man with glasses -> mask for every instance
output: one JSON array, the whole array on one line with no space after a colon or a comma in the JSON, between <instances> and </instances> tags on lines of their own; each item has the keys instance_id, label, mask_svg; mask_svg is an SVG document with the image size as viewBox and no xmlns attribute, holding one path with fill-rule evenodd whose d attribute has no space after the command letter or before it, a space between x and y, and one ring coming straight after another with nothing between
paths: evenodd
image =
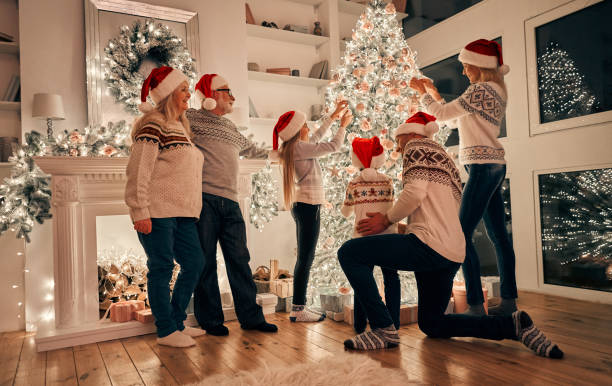
<instances>
[{"instance_id":1,"label":"man with glasses","mask_svg":"<svg viewBox=\"0 0 612 386\"><path fill-rule=\"evenodd\" d=\"M209 334L219 336L228 335L229 331L223 324L224 319L218 283L216 255L217 242L220 243L234 300L236 314L242 329L253 329L265 332L277 332L277 326L266 322L261 308L256 302L256 289L249 264L250 257L246 242L246 228L238 202L237 183L239 152L250 146L250 141L241 134L234 123L223 116L232 112L235 99L225 79L217 74L205 74L197 84L195 93L201 100L202 109L188 109L186 114L191 126L193 143L202 151L204 158L202 184L202 210L198 224L200 242L204 253L205 263L203 272L194 293L194 306L195 316L199 324Z\"/></svg>"}]
</instances>

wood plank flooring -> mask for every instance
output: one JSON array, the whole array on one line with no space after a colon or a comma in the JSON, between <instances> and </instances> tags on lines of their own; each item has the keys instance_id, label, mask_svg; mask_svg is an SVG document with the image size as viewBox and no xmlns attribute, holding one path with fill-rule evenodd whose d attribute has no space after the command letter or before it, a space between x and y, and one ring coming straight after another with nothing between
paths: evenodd
<instances>
[{"instance_id":1,"label":"wood plank flooring","mask_svg":"<svg viewBox=\"0 0 612 386\"><path fill-rule=\"evenodd\" d=\"M289 323L287 314L268 315L266 319L279 325L279 332L275 334L241 330L236 321L227 323L231 334L227 337L204 336L196 338L197 346L185 349L178 349L158 346L154 335L143 336L79 346L40 353L36 352L33 334L21 331L0 334L0 385L179 385L205 380L209 375L253 370L265 365L286 367L295 364L318 361L328 356L344 352L342 341L354 335L351 326L327 320L321 323ZM535 321L565 352L565 359L558 361L537 357L519 343L512 341L492 341L470 338L457 338L450 340L427 339L416 325L403 326L400 331L401 343L400 348L352 355L366 355L387 367L403 369L413 381L426 384L569 384L612 385L612 305L604 305L532 293L521 292L519 302L521 308L527 310Z\"/></svg>"}]
</instances>

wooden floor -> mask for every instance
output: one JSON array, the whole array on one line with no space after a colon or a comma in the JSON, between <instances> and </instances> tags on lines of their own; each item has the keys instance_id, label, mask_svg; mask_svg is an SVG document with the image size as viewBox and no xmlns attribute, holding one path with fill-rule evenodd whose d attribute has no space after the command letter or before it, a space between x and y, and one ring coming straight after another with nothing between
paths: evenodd
<instances>
[{"instance_id":1,"label":"wooden floor","mask_svg":"<svg viewBox=\"0 0 612 386\"><path fill-rule=\"evenodd\" d=\"M284 366L317 360L344 351L342 341L354 334L347 324L330 321L309 324L299 323L290 324L286 314L268 315L268 320L279 325L279 334L269 334L241 330L236 321L227 323L231 334L227 337L204 336L197 338L197 346L185 350L157 346L154 334L150 335L56 350L43 353L36 353L33 334L21 332L3 333L0 337L0 385L138 385L174 385L200 381L212 374L256 369L264 364ZM520 293L520 306L531 314L535 322L565 351L565 358L559 361L537 357L519 343L512 341L490 341L467 338L447 340L427 339L414 324L400 329L401 345L399 349L352 355L367 355L388 367L402 368L414 381L430 384L579 384L612 385L612 306L584 302L530 293Z\"/></svg>"}]
</instances>

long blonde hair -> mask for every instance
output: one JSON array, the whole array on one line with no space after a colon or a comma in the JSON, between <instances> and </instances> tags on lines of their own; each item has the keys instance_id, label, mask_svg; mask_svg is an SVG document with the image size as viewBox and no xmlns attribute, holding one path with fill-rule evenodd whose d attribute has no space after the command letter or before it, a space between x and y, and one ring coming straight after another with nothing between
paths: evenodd
<instances>
[{"instance_id":1,"label":"long blonde hair","mask_svg":"<svg viewBox=\"0 0 612 386\"><path fill-rule=\"evenodd\" d=\"M135 136L141 128L142 124L146 123L151 118L156 115L161 115L165 122L169 122L176 117L182 124L188 137L191 139L192 135L189 122L184 112L177 117L177 108L176 107L172 100L174 94L174 90L172 93L155 105L154 109L146 113L145 113L134 121L131 133L132 142Z\"/></svg>"},{"instance_id":2,"label":"long blonde hair","mask_svg":"<svg viewBox=\"0 0 612 386\"><path fill-rule=\"evenodd\" d=\"M504 75L497 69L484 68L472 65L471 66L479 70L480 75L478 81L483 82L491 81L499 85L503 90L507 97L507 90L506 85L504 79Z\"/></svg>"},{"instance_id":3,"label":"long blonde hair","mask_svg":"<svg viewBox=\"0 0 612 386\"><path fill-rule=\"evenodd\" d=\"M300 134L299 131L296 135L287 141L283 142L279 150L279 159L281 166L283 181L284 204L287 209L291 209L291 208L295 194L295 183L294 144L300 139Z\"/></svg>"}]
</instances>

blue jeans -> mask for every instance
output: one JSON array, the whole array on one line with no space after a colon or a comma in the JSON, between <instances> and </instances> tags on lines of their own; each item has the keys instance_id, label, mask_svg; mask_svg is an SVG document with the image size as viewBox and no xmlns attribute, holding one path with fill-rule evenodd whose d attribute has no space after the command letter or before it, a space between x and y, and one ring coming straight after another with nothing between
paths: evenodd
<instances>
[{"instance_id":1,"label":"blue jeans","mask_svg":"<svg viewBox=\"0 0 612 386\"><path fill-rule=\"evenodd\" d=\"M506 171L506 164L472 164L465 166L469 176L464 188L459 217L466 241L466 257L462 267L466 284L467 298L468 304L473 305L483 304L484 300L480 276L480 261L472 240L474 231L479 222L483 218L488 237L495 246L498 268L500 276L500 290L502 298L509 299L517 299L517 292L515 272L515 256L512 243L507 232L505 221L505 212L501 190Z\"/></svg>"},{"instance_id":2,"label":"blue jeans","mask_svg":"<svg viewBox=\"0 0 612 386\"><path fill-rule=\"evenodd\" d=\"M202 193L203 203L200 219L197 225L201 247L203 251L205 264L194 294L194 314L200 326L205 329L211 328L223 324L224 318L218 282L217 269L217 243L220 244L226 266L228 278L234 301L234 305L237 317L242 327L247 328L255 326L265 321L261 307L256 302L256 288L249 265L250 255L247 247L246 228L238 202L220 196Z\"/></svg>"},{"instance_id":3,"label":"blue jeans","mask_svg":"<svg viewBox=\"0 0 612 386\"><path fill-rule=\"evenodd\" d=\"M381 268L384 286L385 304L396 328L399 329L400 323L401 284L397 270ZM356 332L365 330L367 319L367 315L365 310L358 298L354 295L354 324Z\"/></svg>"},{"instance_id":4,"label":"blue jeans","mask_svg":"<svg viewBox=\"0 0 612 386\"><path fill-rule=\"evenodd\" d=\"M298 305L306 305L306 295L310 272L314 258L320 230L320 205L313 205L296 201L292 207L291 212L296 224L297 252L297 260L294 269L293 296L293 304Z\"/></svg>"},{"instance_id":5,"label":"blue jeans","mask_svg":"<svg viewBox=\"0 0 612 386\"><path fill-rule=\"evenodd\" d=\"M443 257L422 242L413 234L390 234L358 238L347 241L337 252L341 266L365 310L372 329L387 327L394 323L387 308L380 297L372 272L373 266L395 270L414 271L418 290L418 327L427 335L434 338L471 337L500 340L516 338L512 316L477 316L457 314L444 315L452 292L453 279L460 265Z\"/></svg>"},{"instance_id":6,"label":"blue jeans","mask_svg":"<svg viewBox=\"0 0 612 386\"><path fill-rule=\"evenodd\" d=\"M148 298L155 321L158 337L164 337L178 330L181 331L185 328L183 323L186 318L186 309L204 265L204 259L198 240L198 236L194 218L180 218L152 218L152 232L146 235L138 232L138 237L148 257L147 262L148 271L147 278ZM175 259L181 269L174 286L171 298L169 284L172 277Z\"/></svg>"}]
</instances>

